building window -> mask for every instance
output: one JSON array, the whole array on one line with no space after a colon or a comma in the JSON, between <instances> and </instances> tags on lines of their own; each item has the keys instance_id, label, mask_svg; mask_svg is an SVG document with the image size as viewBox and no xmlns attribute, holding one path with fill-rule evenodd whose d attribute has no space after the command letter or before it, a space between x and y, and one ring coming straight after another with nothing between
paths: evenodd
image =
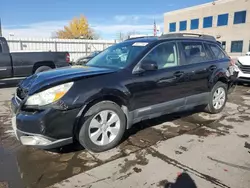
<instances>
[{"instance_id":1,"label":"building window","mask_svg":"<svg viewBox=\"0 0 250 188\"><path fill-rule=\"evenodd\" d=\"M218 19L217 26L223 26L228 25L228 14L220 14L222 15L218 15Z\"/></svg>"},{"instance_id":2,"label":"building window","mask_svg":"<svg viewBox=\"0 0 250 188\"><path fill-rule=\"evenodd\" d=\"M179 30L181 31L185 31L187 28L187 21L180 21Z\"/></svg>"},{"instance_id":3,"label":"building window","mask_svg":"<svg viewBox=\"0 0 250 188\"><path fill-rule=\"evenodd\" d=\"M199 27L199 19L194 19L192 20L191 21L191 28L190 26L191 30L192 30L200 28Z\"/></svg>"},{"instance_id":4,"label":"building window","mask_svg":"<svg viewBox=\"0 0 250 188\"><path fill-rule=\"evenodd\" d=\"M243 41L232 41L231 44L231 52L239 52L237 53L242 52L243 48Z\"/></svg>"},{"instance_id":5,"label":"building window","mask_svg":"<svg viewBox=\"0 0 250 188\"><path fill-rule=\"evenodd\" d=\"M203 22L203 28L208 28L212 27L213 17L211 16L209 17L204 17Z\"/></svg>"},{"instance_id":6,"label":"building window","mask_svg":"<svg viewBox=\"0 0 250 188\"><path fill-rule=\"evenodd\" d=\"M226 41L222 41L221 44L223 49L226 50Z\"/></svg>"},{"instance_id":7,"label":"building window","mask_svg":"<svg viewBox=\"0 0 250 188\"><path fill-rule=\"evenodd\" d=\"M175 32L176 30L176 23L170 23L169 26L169 32Z\"/></svg>"},{"instance_id":8,"label":"building window","mask_svg":"<svg viewBox=\"0 0 250 188\"><path fill-rule=\"evenodd\" d=\"M246 11L238 11L240 12L235 12L234 15L234 24L239 24L247 22L246 21Z\"/></svg>"}]
</instances>

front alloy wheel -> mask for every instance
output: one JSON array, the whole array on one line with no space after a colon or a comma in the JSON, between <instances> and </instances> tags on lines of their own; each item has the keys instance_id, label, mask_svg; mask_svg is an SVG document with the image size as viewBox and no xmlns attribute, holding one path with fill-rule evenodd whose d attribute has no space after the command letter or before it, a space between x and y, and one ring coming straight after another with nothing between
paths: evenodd
<instances>
[{"instance_id":1,"label":"front alloy wheel","mask_svg":"<svg viewBox=\"0 0 250 188\"><path fill-rule=\"evenodd\" d=\"M109 101L104 101L98 103L94 105L82 116L80 124L81 126L78 135L78 140L81 145L85 148L91 151L96 152L100 152L108 150L118 145L122 138L126 128L126 117L120 106L113 102Z\"/></svg>"},{"instance_id":2,"label":"front alloy wheel","mask_svg":"<svg viewBox=\"0 0 250 188\"><path fill-rule=\"evenodd\" d=\"M95 115L90 122L89 131L89 136L92 142L97 145L104 146L112 142L117 136L119 132L120 128L120 119L118 115L113 111L108 110L104 110Z\"/></svg>"}]
</instances>

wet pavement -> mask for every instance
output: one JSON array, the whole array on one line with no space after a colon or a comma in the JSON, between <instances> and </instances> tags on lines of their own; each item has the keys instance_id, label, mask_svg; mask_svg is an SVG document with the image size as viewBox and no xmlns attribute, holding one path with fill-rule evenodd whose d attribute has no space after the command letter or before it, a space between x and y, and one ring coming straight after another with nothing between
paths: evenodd
<instances>
[{"instance_id":1,"label":"wet pavement","mask_svg":"<svg viewBox=\"0 0 250 188\"><path fill-rule=\"evenodd\" d=\"M170 158L158 151L157 147L161 148L161 144L165 141L173 141L178 137L182 137L189 136L185 142L187 146L181 145L176 148L172 148L171 150L175 156L181 156L185 153L190 152L192 143L204 143L204 138L212 136L219 137L232 134L235 125L250 121L249 110L250 112L250 90L248 87L238 86L229 99L229 102L223 112L217 115L211 115L197 110L164 116L159 118L139 123L127 132L121 144L116 148L107 152L96 154L88 152L77 144L71 145L52 151L46 151L40 150L30 147L21 146L16 140L11 129L11 116L9 99L15 88L0 89L0 188L5 187L46 187L62 181L74 176L86 172L97 169L102 166L114 163L116 161L122 160L118 163L119 169L119 175L116 179L121 181L125 180L134 173L139 175L143 169L138 166L145 166L152 161L145 155L149 154L162 160L167 163L174 164L180 168L186 169L202 178L209 180L215 185L220 185L222 188L227 186L210 176L209 177L204 174L199 173L195 170L187 167L174 159ZM243 140L248 139L250 132L238 131L236 136ZM167 182L163 180L156 184L160 186ZM211 157L210 160L214 160L221 161ZM106 181L112 178L107 176ZM134 155L132 159L129 158Z\"/></svg>"}]
</instances>

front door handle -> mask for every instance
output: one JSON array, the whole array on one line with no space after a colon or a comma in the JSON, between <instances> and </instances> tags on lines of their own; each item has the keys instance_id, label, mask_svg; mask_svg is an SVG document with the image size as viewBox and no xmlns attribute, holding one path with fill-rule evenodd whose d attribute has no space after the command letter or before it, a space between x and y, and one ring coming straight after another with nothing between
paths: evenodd
<instances>
[{"instance_id":1,"label":"front door handle","mask_svg":"<svg viewBox=\"0 0 250 188\"><path fill-rule=\"evenodd\" d=\"M174 73L175 78L176 77L180 77L184 75L184 72L182 71L178 71Z\"/></svg>"},{"instance_id":2,"label":"front door handle","mask_svg":"<svg viewBox=\"0 0 250 188\"><path fill-rule=\"evenodd\" d=\"M209 67L210 72L211 71L213 71L218 67L216 65L213 65Z\"/></svg>"}]
</instances>

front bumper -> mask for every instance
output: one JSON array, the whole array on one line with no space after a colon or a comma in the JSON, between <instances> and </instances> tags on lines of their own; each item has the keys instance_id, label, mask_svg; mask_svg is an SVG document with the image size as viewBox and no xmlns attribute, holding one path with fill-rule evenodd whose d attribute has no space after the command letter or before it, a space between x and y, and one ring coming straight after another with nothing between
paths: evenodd
<instances>
[{"instance_id":1,"label":"front bumper","mask_svg":"<svg viewBox=\"0 0 250 188\"><path fill-rule=\"evenodd\" d=\"M12 114L12 126L17 138L23 145L27 145L32 146L43 149L50 149L55 148L72 143L73 141L73 130L75 121L80 109L66 110L60 110L49 108L45 110L37 111L22 111L22 102L15 97L13 97L11 102Z\"/></svg>"},{"instance_id":2,"label":"front bumper","mask_svg":"<svg viewBox=\"0 0 250 188\"><path fill-rule=\"evenodd\" d=\"M240 68L237 66L236 65L237 69L236 72L237 70L238 74L237 81L244 82L250 82L250 73L246 73L242 72Z\"/></svg>"}]
</instances>

